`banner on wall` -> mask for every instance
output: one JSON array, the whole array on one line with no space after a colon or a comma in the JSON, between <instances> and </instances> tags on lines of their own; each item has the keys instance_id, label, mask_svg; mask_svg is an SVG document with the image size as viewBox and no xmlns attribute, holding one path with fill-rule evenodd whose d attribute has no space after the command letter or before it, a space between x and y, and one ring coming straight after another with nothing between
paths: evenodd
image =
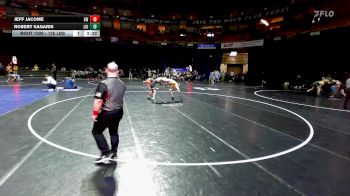
<instances>
[{"instance_id":1,"label":"banner on wall","mask_svg":"<svg viewBox=\"0 0 350 196\"><path fill-rule=\"evenodd\" d=\"M17 0L17 2L20 2L25 3L30 5L45 6L53 7L54 5L54 1L52 0L39 0L41 1L37 0Z\"/></svg>"},{"instance_id":2,"label":"banner on wall","mask_svg":"<svg viewBox=\"0 0 350 196\"><path fill-rule=\"evenodd\" d=\"M214 44L198 44L197 49L216 49L216 45Z\"/></svg>"},{"instance_id":3,"label":"banner on wall","mask_svg":"<svg viewBox=\"0 0 350 196\"><path fill-rule=\"evenodd\" d=\"M271 17L283 15L287 14L290 10L291 9L287 6L288 7L283 7L271 9L267 9L262 11L251 14L243 15L235 17L226 18L220 19L206 19L192 20L188 20L187 19L186 24L191 25L220 25L234 23L248 21L264 18L262 17ZM124 13L124 16L120 17L121 22L122 21L130 21L139 22L150 23L171 24L180 24L180 20L160 20L152 18L153 19L145 18L136 18L130 17L131 13L120 11L118 12L120 13Z\"/></svg>"},{"instance_id":4,"label":"banner on wall","mask_svg":"<svg viewBox=\"0 0 350 196\"><path fill-rule=\"evenodd\" d=\"M228 23L235 23L240 22L253 20L260 19L264 17L278 16L280 15L287 14L285 13L289 12L289 7L281 7L283 8L279 8L268 10L266 10L252 14L247 15L243 15L235 17L233 17L222 19L209 19L191 20L187 21L187 24L196 25L220 25Z\"/></svg>"},{"instance_id":5,"label":"banner on wall","mask_svg":"<svg viewBox=\"0 0 350 196\"><path fill-rule=\"evenodd\" d=\"M245 41L239 42L235 42L221 43L221 49L238 48L245 48L250 47L263 46L264 42L264 39L262 39L258 40Z\"/></svg>"}]
</instances>

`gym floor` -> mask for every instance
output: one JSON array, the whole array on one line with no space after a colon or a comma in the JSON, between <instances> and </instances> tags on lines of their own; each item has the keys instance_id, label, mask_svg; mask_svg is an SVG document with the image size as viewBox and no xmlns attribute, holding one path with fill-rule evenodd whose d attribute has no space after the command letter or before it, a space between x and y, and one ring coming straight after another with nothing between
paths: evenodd
<instances>
[{"instance_id":1,"label":"gym floor","mask_svg":"<svg viewBox=\"0 0 350 196\"><path fill-rule=\"evenodd\" d=\"M93 161L100 155L91 133L92 125L91 115L93 102L93 95L98 81L86 80L77 80L80 91L70 92L63 91L47 92L41 82L42 78L25 78L21 82L5 83L6 78L0 78L0 162L0 195L9 196L73 196L144 195L189 196L206 195L210 196L243 195L350 195L349 183L350 179L350 111L341 109L343 100L309 96L291 91L282 91L262 90L258 88L234 83L226 84L191 83L179 82L183 99L176 98L173 102L166 88L160 85L155 104L147 100L147 90L140 80L123 79L127 87L124 103L124 115L119 128L120 141L118 151L118 161L105 165L95 165Z\"/></svg>"}]
</instances>

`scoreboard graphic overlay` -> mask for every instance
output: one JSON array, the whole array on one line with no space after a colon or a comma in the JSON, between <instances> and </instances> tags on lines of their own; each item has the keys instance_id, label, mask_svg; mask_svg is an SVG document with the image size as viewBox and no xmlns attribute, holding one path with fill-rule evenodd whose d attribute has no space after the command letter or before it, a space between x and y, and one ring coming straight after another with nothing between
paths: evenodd
<instances>
[{"instance_id":1,"label":"scoreboard graphic overlay","mask_svg":"<svg viewBox=\"0 0 350 196\"><path fill-rule=\"evenodd\" d=\"M16 16L13 18L12 29L12 37L100 37L100 30L101 24L99 15L91 15L89 16Z\"/></svg>"}]
</instances>

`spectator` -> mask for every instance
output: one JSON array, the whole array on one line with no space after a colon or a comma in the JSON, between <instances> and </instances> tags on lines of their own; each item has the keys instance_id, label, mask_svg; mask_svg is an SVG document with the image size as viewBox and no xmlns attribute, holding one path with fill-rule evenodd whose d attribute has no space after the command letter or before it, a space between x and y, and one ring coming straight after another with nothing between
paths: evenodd
<instances>
[{"instance_id":1,"label":"spectator","mask_svg":"<svg viewBox=\"0 0 350 196\"><path fill-rule=\"evenodd\" d=\"M347 103L350 98L350 74L348 74L348 76L345 82L345 92L346 96L343 104L343 109L345 109L346 111L347 107Z\"/></svg>"},{"instance_id":2,"label":"spectator","mask_svg":"<svg viewBox=\"0 0 350 196\"><path fill-rule=\"evenodd\" d=\"M33 71L39 71L39 68L37 64L35 64L33 68Z\"/></svg>"},{"instance_id":3,"label":"spectator","mask_svg":"<svg viewBox=\"0 0 350 196\"><path fill-rule=\"evenodd\" d=\"M1 62L0 63L0 75L4 73L5 69Z\"/></svg>"},{"instance_id":4,"label":"spectator","mask_svg":"<svg viewBox=\"0 0 350 196\"><path fill-rule=\"evenodd\" d=\"M55 64L56 63L52 63L51 71L53 74L53 79L56 80L57 80L57 68Z\"/></svg>"}]
</instances>

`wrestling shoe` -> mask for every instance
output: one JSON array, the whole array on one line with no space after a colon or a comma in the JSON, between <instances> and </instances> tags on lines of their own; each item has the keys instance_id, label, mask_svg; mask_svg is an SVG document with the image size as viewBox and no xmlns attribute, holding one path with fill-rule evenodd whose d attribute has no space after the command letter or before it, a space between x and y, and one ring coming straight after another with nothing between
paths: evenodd
<instances>
[{"instance_id":1,"label":"wrestling shoe","mask_svg":"<svg viewBox=\"0 0 350 196\"><path fill-rule=\"evenodd\" d=\"M117 157L117 152L116 152L112 153L112 154L110 158L111 159L115 161L117 160L118 156Z\"/></svg>"},{"instance_id":2,"label":"wrestling shoe","mask_svg":"<svg viewBox=\"0 0 350 196\"><path fill-rule=\"evenodd\" d=\"M105 154L103 154L93 162L97 163L95 164L102 164L100 163L107 164L109 163L109 156Z\"/></svg>"}]
</instances>

